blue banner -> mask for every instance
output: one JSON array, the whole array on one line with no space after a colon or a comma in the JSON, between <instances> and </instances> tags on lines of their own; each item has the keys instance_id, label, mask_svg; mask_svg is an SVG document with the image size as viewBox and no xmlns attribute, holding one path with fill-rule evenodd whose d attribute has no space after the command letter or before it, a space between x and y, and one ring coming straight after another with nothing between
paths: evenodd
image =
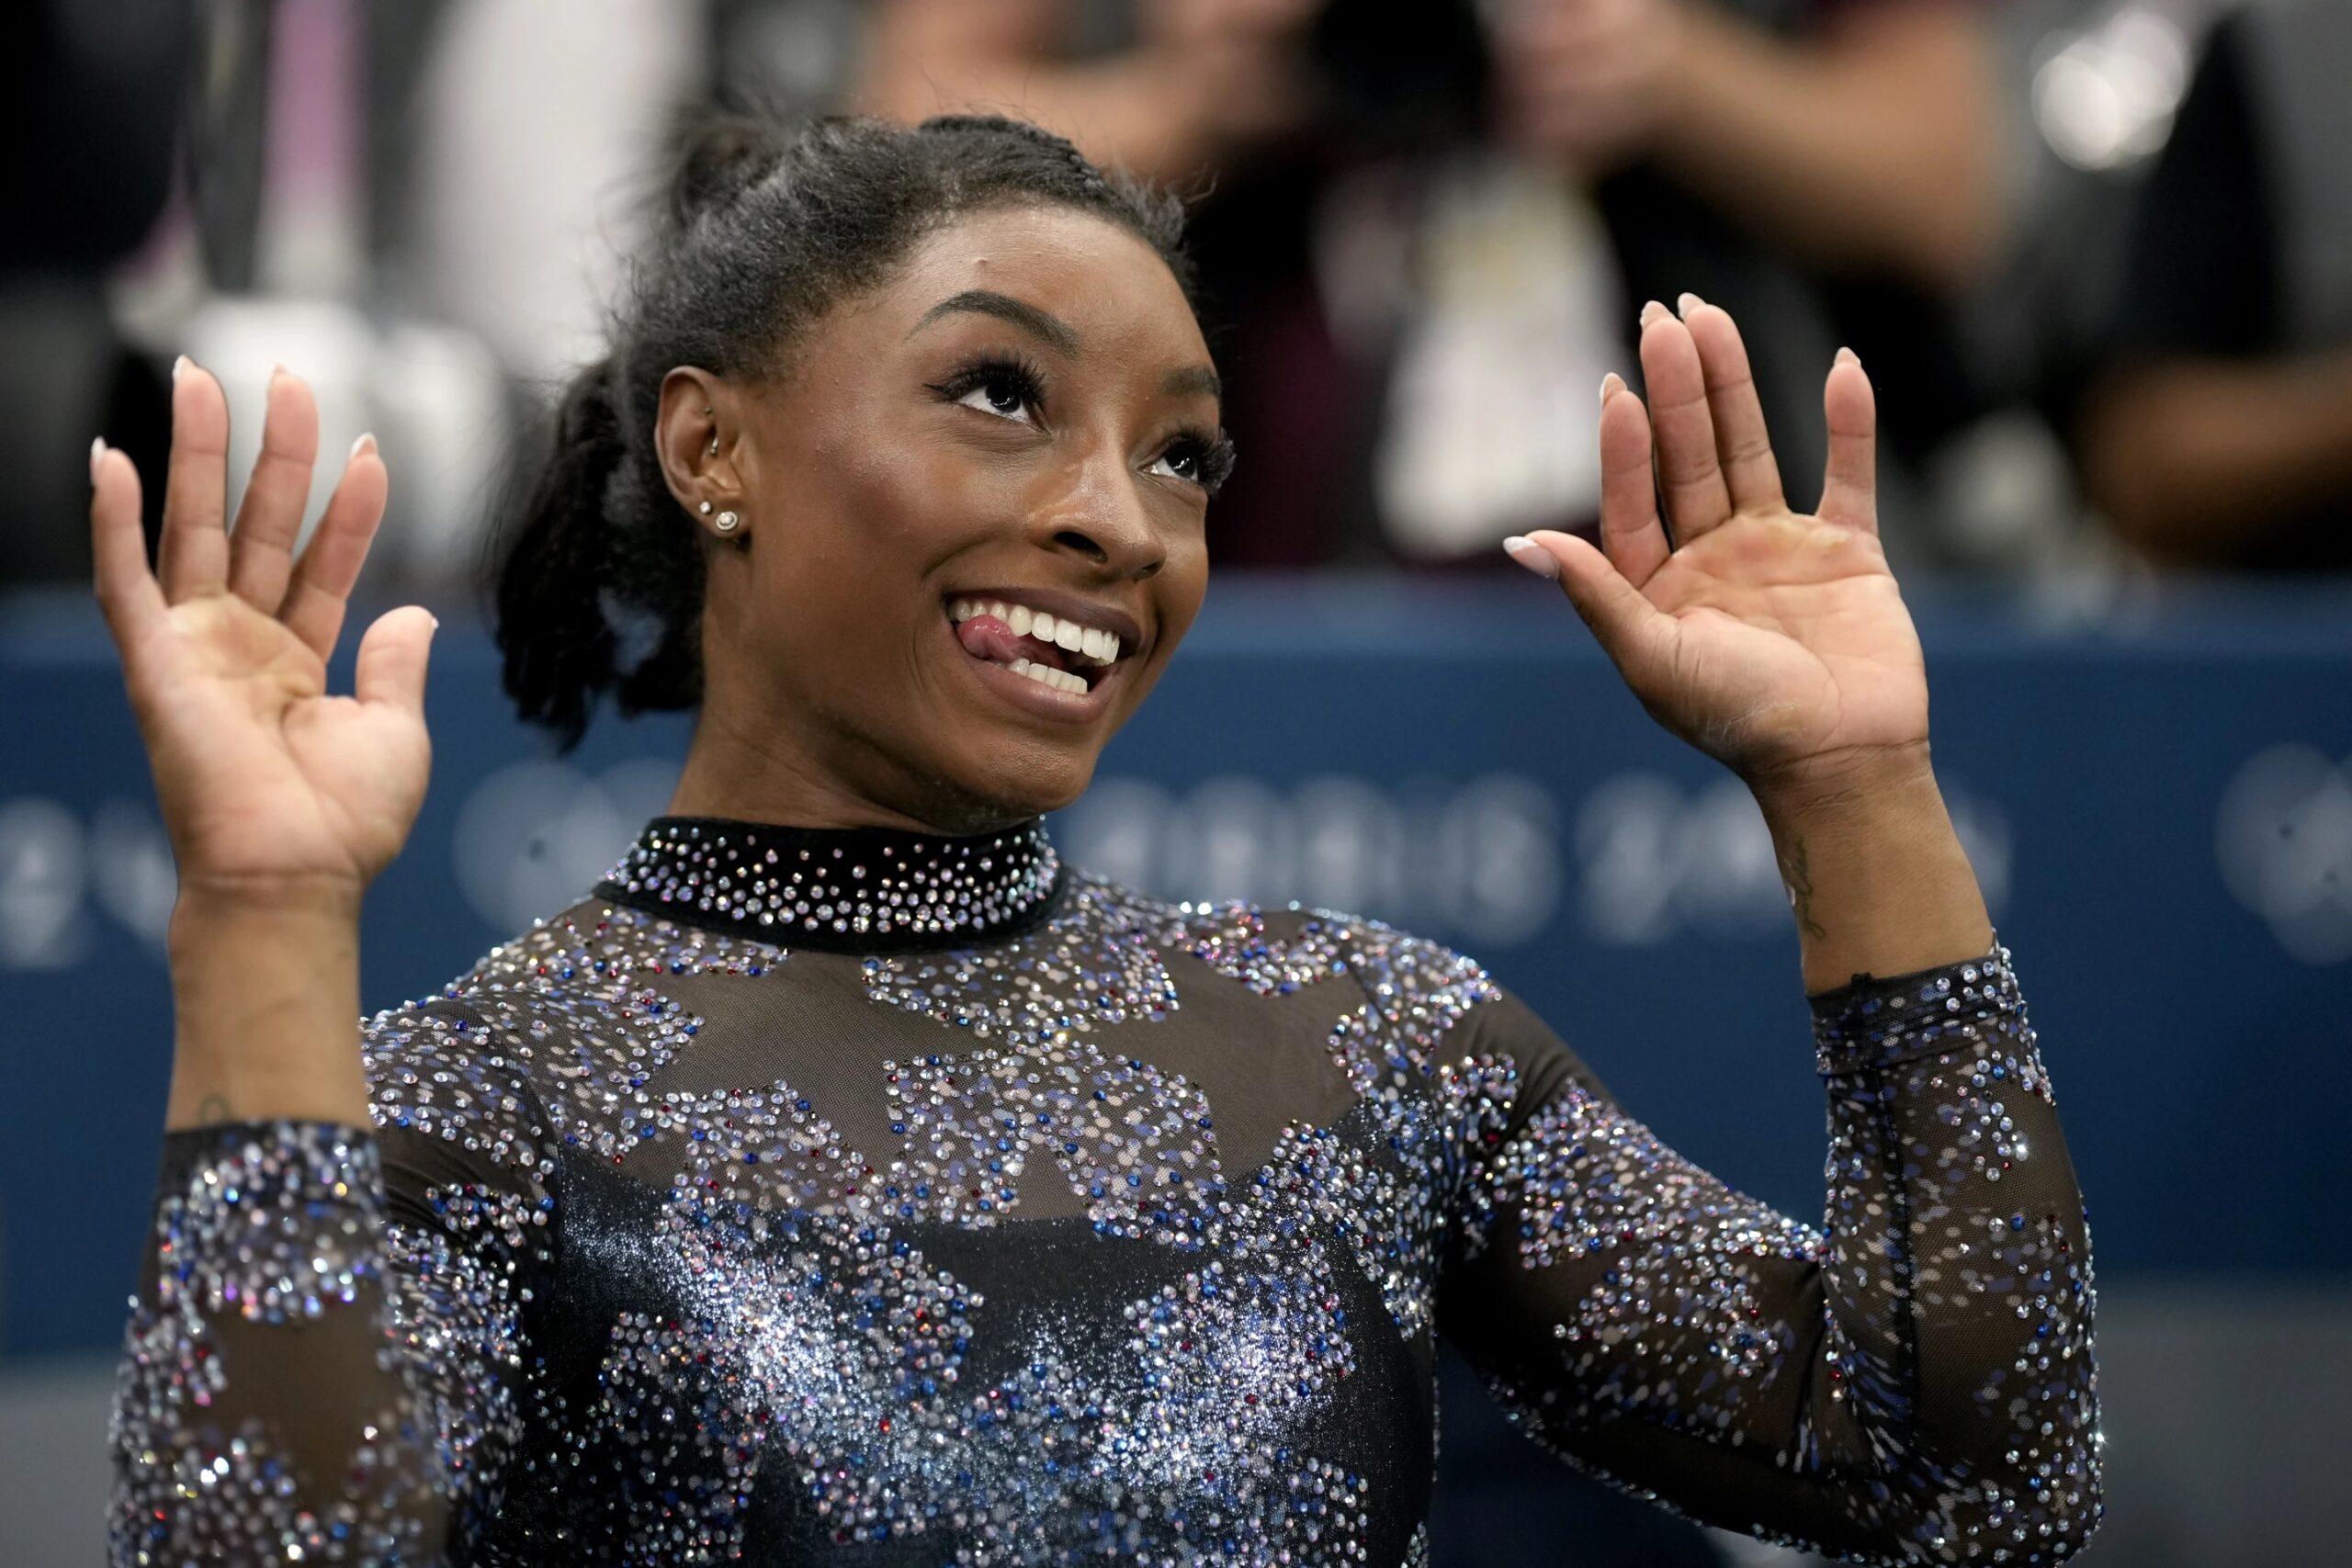
<instances>
[{"instance_id":1,"label":"blue banner","mask_svg":"<svg viewBox=\"0 0 2352 1568\"><path fill-rule=\"evenodd\" d=\"M1372 914L1470 952L1553 1021L1631 1107L1685 1153L1799 1215L1817 1209L1824 1134L1790 918L1759 816L1736 782L1652 725L1554 592L1537 583L1220 581L1192 639L1056 835L1072 860L1169 896L1295 900ZM2086 618L1993 601L1924 600L1939 775L2029 995L2091 1206L2103 1272L2343 1269L2346 1210L2335 1192L2352 1059L2352 592L2332 590L2186 593ZM164 944L173 873L110 647L85 603L38 599L0 605L0 1357L105 1347L117 1338L151 1190L171 1041ZM412 843L369 897L363 987L370 1010L434 989L489 946L582 893L667 796L690 731L683 717L603 726L565 759L507 714L487 638L445 612L429 701L437 757L432 790Z\"/></svg>"}]
</instances>

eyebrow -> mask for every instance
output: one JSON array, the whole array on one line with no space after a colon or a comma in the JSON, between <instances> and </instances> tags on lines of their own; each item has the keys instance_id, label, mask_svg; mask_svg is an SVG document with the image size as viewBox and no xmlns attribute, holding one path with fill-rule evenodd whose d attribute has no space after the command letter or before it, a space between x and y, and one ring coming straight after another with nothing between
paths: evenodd
<instances>
[{"instance_id":1,"label":"eyebrow","mask_svg":"<svg viewBox=\"0 0 2352 1568\"><path fill-rule=\"evenodd\" d=\"M1075 355L1080 347L1080 336L1068 323L1042 310L1013 298L989 290L976 289L960 292L933 306L920 320L912 331L919 331L940 318L953 313L978 313L991 316L1021 328L1065 355Z\"/></svg>"},{"instance_id":2,"label":"eyebrow","mask_svg":"<svg viewBox=\"0 0 2352 1568\"><path fill-rule=\"evenodd\" d=\"M1208 366L1185 367L1170 372L1162 379L1162 390L1169 395L1204 394L1222 401L1221 381L1216 372Z\"/></svg>"}]
</instances>

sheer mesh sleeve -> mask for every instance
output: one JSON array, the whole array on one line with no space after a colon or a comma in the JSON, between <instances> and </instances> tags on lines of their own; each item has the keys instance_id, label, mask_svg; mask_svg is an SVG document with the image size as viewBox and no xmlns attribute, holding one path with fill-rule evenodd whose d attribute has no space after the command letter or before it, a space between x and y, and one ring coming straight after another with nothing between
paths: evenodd
<instances>
[{"instance_id":1,"label":"sheer mesh sleeve","mask_svg":"<svg viewBox=\"0 0 2352 1568\"><path fill-rule=\"evenodd\" d=\"M248 1561L408 1565L456 1556L496 1506L502 1465L514 1442L530 1295L555 1207L537 1112L495 1051L442 1052L441 1041L481 1025L447 1002L375 1019L366 1039L379 1130L299 1121L230 1123L167 1134L150 1250L128 1331L112 1425L115 1481L109 1546L118 1565Z\"/></svg>"},{"instance_id":2,"label":"sheer mesh sleeve","mask_svg":"<svg viewBox=\"0 0 2352 1568\"><path fill-rule=\"evenodd\" d=\"M1676 1155L1623 1111L1532 1014L1508 999L1471 1016L1475 1050L1508 1053L1521 1065L1521 1097L1501 1134L1471 1160L1440 1302L1441 1331L1463 1348L1535 1438L1584 1468L1708 1522L1860 1560L1884 1562L2055 1562L2084 1543L2099 1512L2089 1245L2075 1180L2006 949L1985 959L1891 979L1866 977L1813 1000L1818 1060L1830 1101L1826 1222L1818 1231L1742 1196Z\"/></svg>"}]
</instances>

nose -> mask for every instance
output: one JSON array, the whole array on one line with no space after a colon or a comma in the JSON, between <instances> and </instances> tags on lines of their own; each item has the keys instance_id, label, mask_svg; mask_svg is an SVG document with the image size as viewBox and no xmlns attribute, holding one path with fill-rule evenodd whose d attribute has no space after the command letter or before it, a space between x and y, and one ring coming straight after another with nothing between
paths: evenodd
<instances>
[{"instance_id":1,"label":"nose","mask_svg":"<svg viewBox=\"0 0 2352 1568\"><path fill-rule=\"evenodd\" d=\"M1042 547L1083 558L1102 576L1120 581L1148 579L1165 565L1169 543L1148 512L1137 480L1122 453L1106 446L1065 467L1052 491L1031 513L1030 537Z\"/></svg>"}]
</instances>

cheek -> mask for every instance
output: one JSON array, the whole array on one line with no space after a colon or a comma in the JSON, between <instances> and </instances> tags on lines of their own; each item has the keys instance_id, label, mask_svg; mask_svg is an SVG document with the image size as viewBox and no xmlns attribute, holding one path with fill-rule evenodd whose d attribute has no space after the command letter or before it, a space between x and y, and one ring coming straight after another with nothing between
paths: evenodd
<instances>
[{"instance_id":1,"label":"cheek","mask_svg":"<svg viewBox=\"0 0 2352 1568\"><path fill-rule=\"evenodd\" d=\"M831 648L858 647L872 652L881 644L902 639L910 619L935 609L920 591L926 575L970 535L972 508L958 466L934 453L877 446L869 437L858 446L811 455L787 479L766 531L779 541L763 575L766 604L776 609L781 637L819 633Z\"/></svg>"}]
</instances>

